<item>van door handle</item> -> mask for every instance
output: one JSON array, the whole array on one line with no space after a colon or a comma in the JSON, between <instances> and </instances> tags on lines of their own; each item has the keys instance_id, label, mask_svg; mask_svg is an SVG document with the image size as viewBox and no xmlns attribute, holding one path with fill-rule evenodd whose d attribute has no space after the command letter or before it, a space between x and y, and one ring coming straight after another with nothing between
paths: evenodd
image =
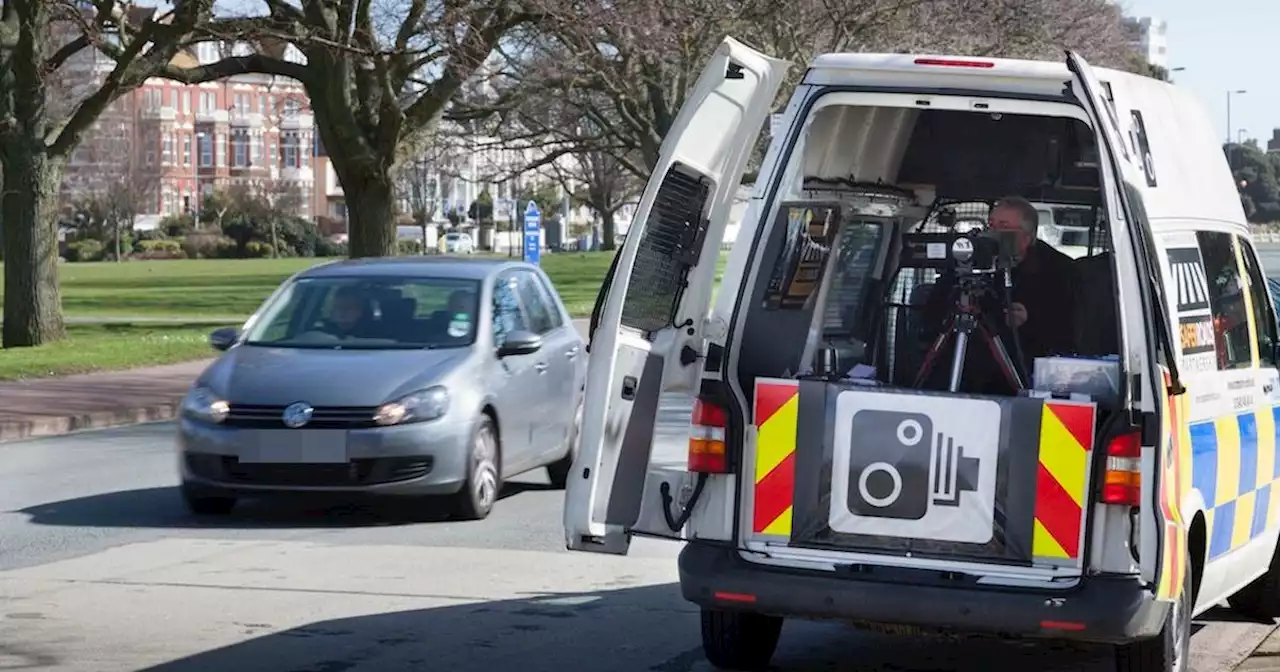
<instances>
[{"instance_id":1,"label":"van door handle","mask_svg":"<svg viewBox=\"0 0 1280 672\"><path fill-rule=\"evenodd\" d=\"M544 374L548 368L548 364L545 362L539 362L534 365L535 370L540 374Z\"/></svg>"},{"instance_id":2,"label":"van door handle","mask_svg":"<svg viewBox=\"0 0 1280 672\"><path fill-rule=\"evenodd\" d=\"M575 346L567 350L565 354L567 358L572 359L576 357L579 352L579 346Z\"/></svg>"}]
</instances>

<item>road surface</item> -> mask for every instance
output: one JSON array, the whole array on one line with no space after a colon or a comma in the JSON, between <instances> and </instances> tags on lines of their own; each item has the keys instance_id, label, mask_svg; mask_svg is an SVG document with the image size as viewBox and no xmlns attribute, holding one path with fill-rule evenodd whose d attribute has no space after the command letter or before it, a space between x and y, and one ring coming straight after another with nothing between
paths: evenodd
<instances>
[{"instance_id":1,"label":"road surface","mask_svg":"<svg viewBox=\"0 0 1280 672\"><path fill-rule=\"evenodd\" d=\"M0 445L0 668L95 672L123 670L365 671L518 669L533 672L571 669L676 672L709 670L700 653L697 611L678 596L674 543L638 540L629 558L563 552L560 492L549 489L541 472L512 483L490 519L472 523L405 523L389 512L355 507L329 510L253 505L223 523L198 521L184 514L177 494L171 424L163 423ZM776 661L779 670L987 670L997 668L1109 672L1105 652L984 642L951 643L862 633L834 624L788 623ZM1270 630L1270 626L1228 622L1220 615L1207 619L1195 637L1195 672L1227 670ZM688 402L674 398L664 403L662 454L674 458L682 452Z\"/></svg>"}]
</instances>

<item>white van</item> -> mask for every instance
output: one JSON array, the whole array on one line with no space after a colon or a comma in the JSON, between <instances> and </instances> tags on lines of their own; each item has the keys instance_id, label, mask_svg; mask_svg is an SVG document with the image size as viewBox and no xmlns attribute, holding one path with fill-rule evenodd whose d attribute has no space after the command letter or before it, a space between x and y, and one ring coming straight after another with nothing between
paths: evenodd
<instances>
[{"instance_id":1,"label":"white van","mask_svg":"<svg viewBox=\"0 0 1280 672\"><path fill-rule=\"evenodd\" d=\"M1120 671L1186 670L1192 616L1227 598L1242 613L1279 616L1277 434L1276 312L1216 135L1197 101L1166 82L1092 67L1073 53L1062 63L937 56L834 54L815 59L794 91L768 152L713 307L716 264L734 189L789 66L727 39L704 71L675 123L595 311L581 446L568 484L564 521L569 549L625 555L634 534L684 540L678 568L684 597L701 606L704 651L715 666L754 670L769 664L784 618L831 618L894 631L937 630L1114 644ZM974 296L1008 300L1006 276L1019 272L1007 247L975 233L996 201L1012 194L1047 207L1091 211L1082 253L1058 266L1062 303L1030 307L1024 328L1008 331ZM686 462L652 453L659 394L680 389L695 395ZM1008 377L1006 393L966 391L972 369L952 366L962 332L970 353L985 343ZM1046 316L1070 320L1054 350L1023 350L1018 335ZM921 304L947 283L957 291L944 320L922 319ZM975 322L1012 336L1001 350L980 337ZM941 378L920 375L925 360L945 362Z\"/></svg>"}]
</instances>

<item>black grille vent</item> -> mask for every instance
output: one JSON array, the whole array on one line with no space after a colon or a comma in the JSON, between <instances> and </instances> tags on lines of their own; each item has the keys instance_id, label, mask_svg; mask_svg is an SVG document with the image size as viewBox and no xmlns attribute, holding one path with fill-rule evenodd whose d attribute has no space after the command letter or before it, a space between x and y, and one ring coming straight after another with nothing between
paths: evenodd
<instances>
[{"instance_id":1,"label":"black grille vent","mask_svg":"<svg viewBox=\"0 0 1280 672\"><path fill-rule=\"evenodd\" d=\"M703 213L710 193L710 184L706 179L683 172L677 163L670 168L660 186L638 247L636 261L630 278L621 321L622 325L651 334L671 324L687 282L688 271L696 263L704 241L707 223Z\"/></svg>"},{"instance_id":2,"label":"black grille vent","mask_svg":"<svg viewBox=\"0 0 1280 672\"><path fill-rule=\"evenodd\" d=\"M372 427L376 425L373 421L378 407L316 407L313 412L311 419L304 427L311 429L351 429ZM223 424L227 426L250 428L284 428L283 415L286 406L278 405L263 405L231 404L227 418Z\"/></svg>"},{"instance_id":3,"label":"black grille vent","mask_svg":"<svg viewBox=\"0 0 1280 672\"><path fill-rule=\"evenodd\" d=\"M382 458L359 458L340 464L241 464L236 457L207 454L189 453L186 457L187 463L193 474L201 478L222 483L268 486L332 487L371 485L415 479L429 474L433 467L433 456Z\"/></svg>"}]
</instances>

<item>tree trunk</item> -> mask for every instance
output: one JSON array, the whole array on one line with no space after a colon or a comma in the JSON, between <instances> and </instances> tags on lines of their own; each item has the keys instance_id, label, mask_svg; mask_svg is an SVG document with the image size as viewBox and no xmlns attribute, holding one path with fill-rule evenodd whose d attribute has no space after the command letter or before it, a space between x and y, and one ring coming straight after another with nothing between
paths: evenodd
<instances>
[{"instance_id":1,"label":"tree trunk","mask_svg":"<svg viewBox=\"0 0 1280 672\"><path fill-rule=\"evenodd\" d=\"M339 173L340 182L343 186L346 201L349 238L349 254L350 258L392 256L398 252L395 222L393 181L389 173L369 166L359 166L345 175Z\"/></svg>"},{"instance_id":2,"label":"tree trunk","mask_svg":"<svg viewBox=\"0 0 1280 672\"><path fill-rule=\"evenodd\" d=\"M601 218L601 234L600 249L606 251L611 251L615 249L615 228L615 212L607 208L603 208L598 211Z\"/></svg>"},{"instance_id":3,"label":"tree trunk","mask_svg":"<svg viewBox=\"0 0 1280 672\"><path fill-rule=\"evenodd\" d=\"M0 204L4 225L2 230L4 258L3 344L6 348L34 346L61 340L65 335L58 275L57 207L63 169L62 160L47 157L41 150L31 151L22 146L22 142L11 138L4 143L10 145L0 150L0 160L6 178Z\"/></svg>"}]
</instances>

